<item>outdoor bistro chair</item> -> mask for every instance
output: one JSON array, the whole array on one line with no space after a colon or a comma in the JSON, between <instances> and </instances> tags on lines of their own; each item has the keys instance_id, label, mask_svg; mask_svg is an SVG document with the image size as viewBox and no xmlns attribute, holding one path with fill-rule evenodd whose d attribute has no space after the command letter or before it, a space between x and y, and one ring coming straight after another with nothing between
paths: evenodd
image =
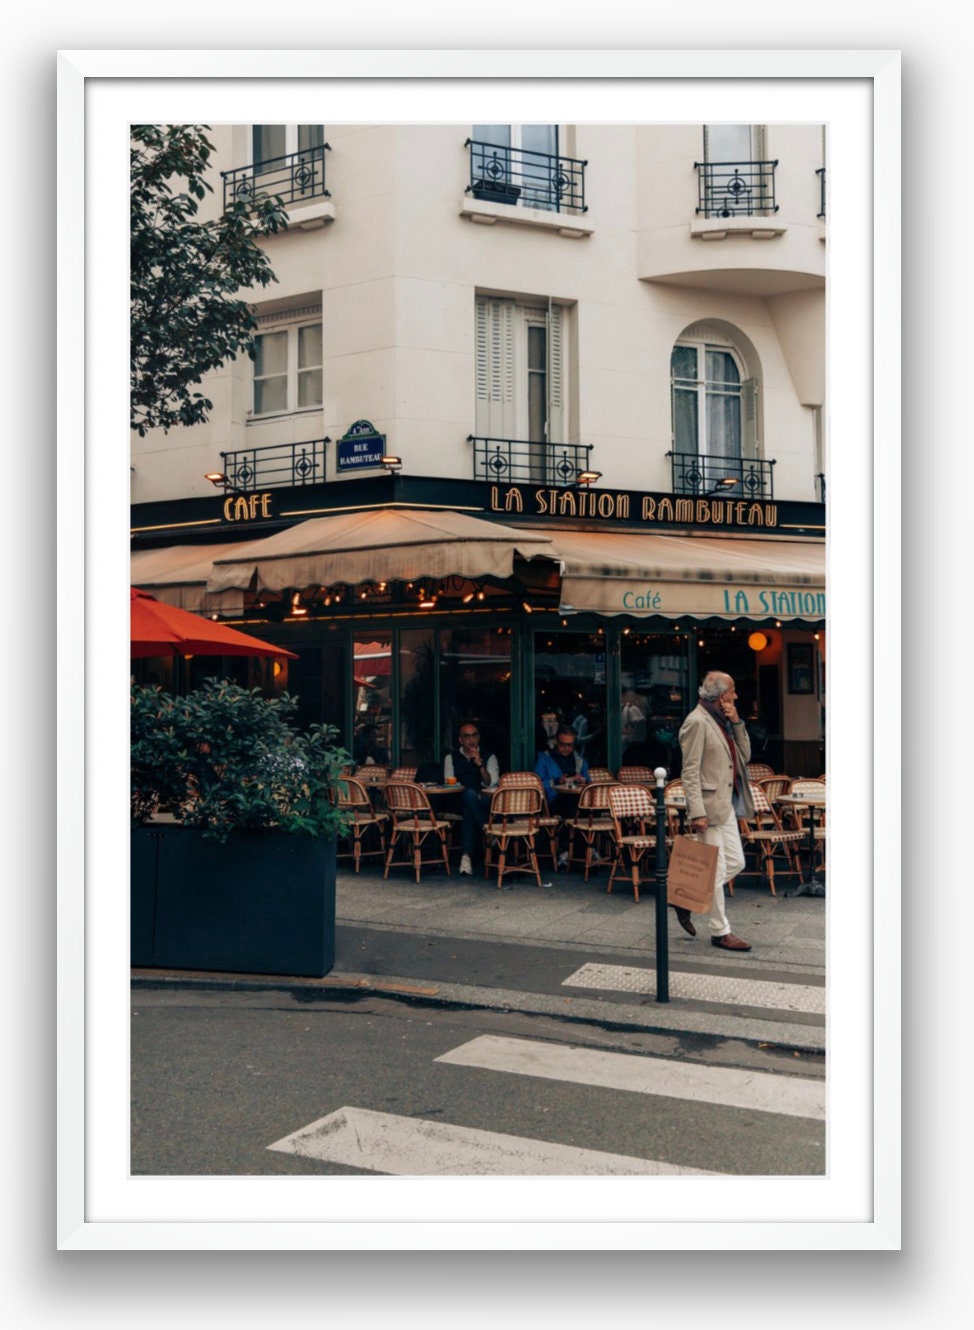
<instances>
[{"instance_id":1,"label":"outdoor bistro chair","mask_svg":"<svg viewBox=\"0 0 974 1330\"><path fill-rule=\"evenodd\" d=\"M801 832L804 844L808 842L808 819L811 812L813 827L813 838L815 845L822 847L818 857L820 867L824 870L825 866L824 849L826 838L826 807L806 807L794 806L787 810L795 828ZM797 797L805 796L826 799L826 783L824 779L807 779L797 778L792 781L788 794ZM810 871L815 867L811 864Z\"/></svg>"},{"instance_id":2,"label":"outdoor bistro chair","mask_svg":"<svg viewBox=\"0 0 974 1330\"><path fill-rule=\"evenodd\" d=\"M749 781L754 782L773 776L776 774L771 766L761 763L749 762L746 769Z\"/></svg>"},{"instance_id":3,"label":"outdoor bistro chair","mask_svg":"<svg viewBox=\"0 0 974 1330\"><path fill-rule=\"evenodd\" d=\"M552 860L553 867L557 872L558 844L558 834L563 822L561 817L550 812L541 778L533 771L503 773L500 777L498 788L535 788L540 791L542 798L542 810L538 820L538 828L546 834L548 851Z\"/></svg>"},{"instance_id":4,"label":"outdoor bistro chair","mask_svg":"<svg viewBox=\"0 0 974 1330\"><path fill-rule=\"evenodd\" d=\"M422 858L422 846L427 839L438 840L443 866L449 876L450 870L447 842L448 824L434 815L427 793L415 783L391 781L385 787L385 799L392 821L384 874L387 879L397 845L403 841L410 852L417 883L420 879L422 866L438 863L438 858Z\"/></svg>"},{"instance_id":5,"label":"outdoor bistro chair","mask_svg":"<svg viewBox=\"0 0 974 1330\"><path fill-rule=\"evenodd\" d=\"M774 856L783 850L790 872L799 872L797 848L803 834L797 830L783 828L777 813L763 789L751 781L750 788L755 811L752 817L739 819L742 847L745 851L752 850L756 853L756 867L750 870L743 870L739 875L750 873L762 873L767 877L772 895L776 895L774 879Z\"/></svg>"},{"instance_id":6,"label":"outdoor bistro chair","mask_svg":"<svg viewBox=\"0 0 974 1330\"><path fill-rule=\"evenodd\" d=\"M584 866L584 881L588 881L590 871L599 852L599 845L606 847L612 836L615 826L609 807L609 792L617 786L610 782L593 782L584 787L580 795L576 815L569 823L571 835L569 850L570 862L582 862ZM576 838L581 838L585 853L575 854Z\"/></svg>"},{"instance_id":7,"label":"outdoor bistro chair","mask_svg":"<svg viewBox=\"0 0 974 1330\"><path fill-rule=\"evenodd\" d=\"M415 782L418 768L414 767L398 767L393 769L389 777L390 781Z\"/></svg>"},{"instance_id":8,"label":"outdoor bistro chair","mask_svg":"<svg viewBox=\"0 0 974 1330\"><path fill-rule=\"evenodd\" d=\"M617 782L623 784L639 784L650 785L654 784L654 778L652 770L647 766L622 766L618 771Z\"/></svg>"},{"instance_id":9,"label":"outdoor bistro chair","mask_svg":"<svg viewBox=\"0 0 974 1330\"><path fill-rule=\"evenodd\" d=\"M374 811L367 791L360 781L344 775L338 780L335 802L337 807L349 814L349 821L338 839L345 840L351 837L352 845L349 851L337 854L338 858L353 858L355 874L360 872L360 860L365 855L386 855L385 825L389 817L389 813ZM363 844L366 834L373 830L378 834L378 848L364 849Z\"/></svg>"},{"instance_id":10,"label":"outdoor bistro chair","mask_svg":"<svg viewBox=\"0 0 974 1330\"><path fill-rule=\"evenodd\" d=\"M485 878L491 875L493 850L498 852L497 884L500 889L504 875L514 872L533 871L540 889L542 884L536 855L535 838L545 805L543 791L533 786L508 785L497 789L492 796L489 817L486 825ZM518 849L525 851L526 859L518 859Z\"/></svg>"},{"instance_id":11,"label":"outdoor bistro chair","mask_svg":"<svg viewBox=\"0 0 974 1330\"><path fill-rule=\"evenodd\" d=\"M649 791L642 785L636 784L625 785L618 784L608 787L608 802L613 824L612 834L615 852L606 892L610 892L620 866L630 873L635 900L639 900L640 871L645 858L656 845L654 803Z\"/></svg>"},{"instance_id":12,"label":"outdoor bistro chair","mask_svg":"<svg viewBox=\"0 0 974 1330\"><path fill-rule=\"evenodd\" d=\"M775 775L756 780L752 779L753 783L759 786L772 804L781 795L788 795L793 780L788 775Z\"/></svg>"},{"instance_id":13,"label":"outdoor bistro chair","mask_svg":"<svg viewBox=\"0 0 974 1330\"><path fill-rule=\"evenodd\" d=\"M592 784L599 783L614 782L615 778L608 768L589 767L589 779Z\"/></svg>"}]
</instances>

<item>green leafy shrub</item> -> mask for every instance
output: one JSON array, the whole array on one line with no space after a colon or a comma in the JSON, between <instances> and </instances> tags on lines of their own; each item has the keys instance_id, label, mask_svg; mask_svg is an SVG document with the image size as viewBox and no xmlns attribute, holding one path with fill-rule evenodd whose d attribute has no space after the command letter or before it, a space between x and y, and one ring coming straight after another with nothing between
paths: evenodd
<instances>
[{"instance_id":1,"label":"green leafy shrub","mask_svg":"<svg viewBox=\"0 0 974 1330\"><path fill-rule=\"evenodd\" d=\"M335 745L336 729L315 724L303 733L292 722L298 703L288 695L269 699L225 680L208 679L199 690L179 698L154 687L133 686L131 718L131 811L134 824L143 824L157 808L171 812L182 825L199 828L207 838L225 841L231 830L257 831L268 827L332 839L344 825L345 816L334 806L331 795L347 753Z\"/></svg>"}]
</instances>

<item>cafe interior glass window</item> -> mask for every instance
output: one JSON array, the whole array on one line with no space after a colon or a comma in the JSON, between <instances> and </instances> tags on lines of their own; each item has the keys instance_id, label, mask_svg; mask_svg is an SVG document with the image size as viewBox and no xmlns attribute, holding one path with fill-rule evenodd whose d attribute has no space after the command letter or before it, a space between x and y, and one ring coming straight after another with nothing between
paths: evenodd
<instances>
[{"instance_id":1,"label":"cafe interior glass window","mask_svg":"<svg viewBox=\"0 0 974 1330\"><path fill-rule=\"evenodd\" d=\"M756 456L756 382L745 377L743 364L734 347L704 338L684 337L674 346L671 357L672 424L674 452L680 455L695 455L709 459L715 481L723 473L736 474L736 467L722 467L720 463L740 463L742 459Z\"/></svg>"},{"instance_id":2,"label":"cafe interior glass window","mask_svg":"<svg viewBox=\"0 0 974 1330\"><path fill-rule=\"evenodd\" d=\"M254 415L278 414L320 406L322 401L322 326L320 321L306 323L297 323L260 333L255 337L254 380Z\"/></svg>"}]
</instances>

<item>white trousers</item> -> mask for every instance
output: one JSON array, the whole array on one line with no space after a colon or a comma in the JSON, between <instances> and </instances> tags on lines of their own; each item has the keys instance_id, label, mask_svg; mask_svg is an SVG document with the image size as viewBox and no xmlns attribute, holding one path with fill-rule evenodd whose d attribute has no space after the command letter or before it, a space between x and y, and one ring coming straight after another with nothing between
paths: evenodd
<instances>
[{"instance_id":1,"label":"white trousers","mask_svg":"<svg viewBox=\"0 0 974 1330\"><path fill-rule=\"evenodd\" d=\"M708 923L711 936L718 937L731 932L724 905L724 884L742 871L746 864L736 816L733 812L723 824L708 826L703 833L704 842L718 848L714 888Z\"/></svg>"}]
</instances>

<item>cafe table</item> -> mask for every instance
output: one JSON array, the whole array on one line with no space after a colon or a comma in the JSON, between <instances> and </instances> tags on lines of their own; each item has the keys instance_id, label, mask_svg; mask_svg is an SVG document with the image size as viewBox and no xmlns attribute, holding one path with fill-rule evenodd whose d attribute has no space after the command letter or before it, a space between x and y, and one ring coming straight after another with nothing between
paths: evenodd
<instances>
[{"instance_id":1,"label":"cafe table","mask_svg":"<svg viewBox=\"0 0 974 1330\"><path fill-rule=\"evenodd\" d=\"M810 794L788 794L776 796L773 801L776 807L791 807L798 815L802 809L807 809L807 820L808 836L806 846L808 857L808 878L802 874L798 887L792 891L781 893L787 897L806 895L825 896L825 881L814 872L815 838L815 810L826 808L826 796Z\"/></svg>"}]
</instances>

